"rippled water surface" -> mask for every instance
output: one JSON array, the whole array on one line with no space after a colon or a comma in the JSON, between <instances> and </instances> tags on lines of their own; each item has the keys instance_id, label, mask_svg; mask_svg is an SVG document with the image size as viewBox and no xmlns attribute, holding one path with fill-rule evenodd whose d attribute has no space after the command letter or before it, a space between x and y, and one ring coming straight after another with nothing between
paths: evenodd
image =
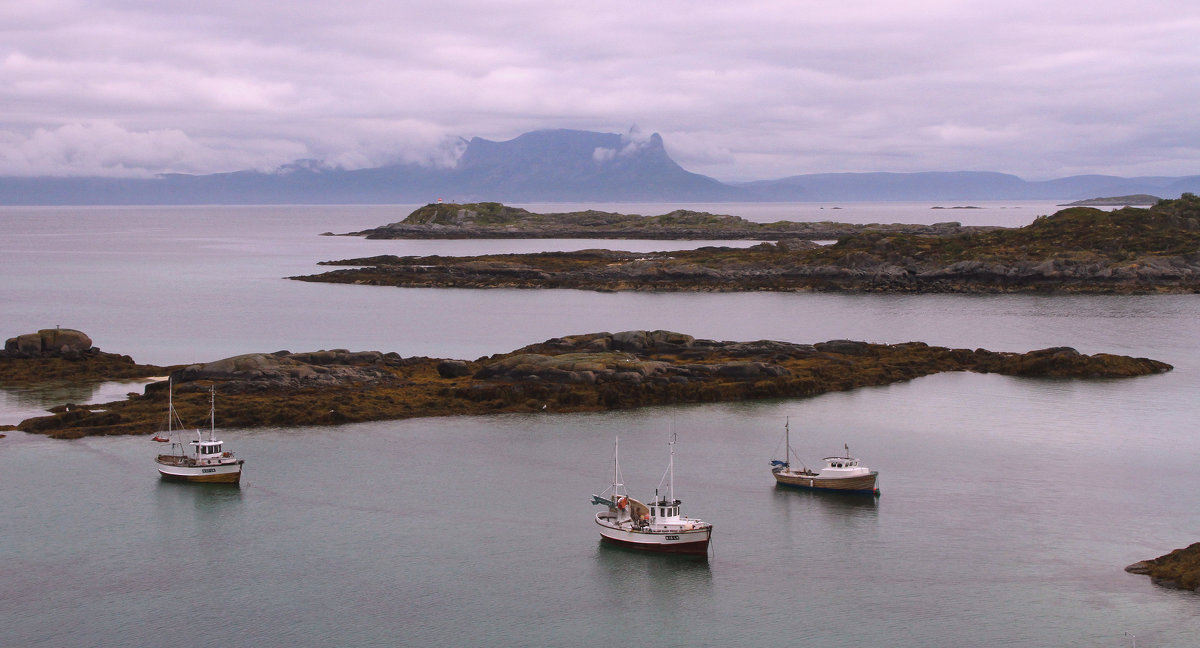
<instances>
[{"instance_id":1,"label":"rippled water surface","mask_svg":"<svg viewBox=\"0 0 1200 648\"><path fill-rule=\"evenodd\" d=\"M1200 633L1200 597L1155 587L1123 566L1200 540L1200 441L1196 435L1200 313L1194 296L1106 297L609 294L571 291L435 290L307 284L281 277L320 271L319 260L383 254L455 253L596 247L597 241L404 242L316 236L398 221L414 206L370 207L2 208L8 234L0 240L0 329L6 337L55 325L85 330L101 348L160 365L204 361L244 352L338 348L473 359L563 334L659 327L717 339L815 341L843 338L1021 351L1052 346L1153 357L1176 365L1171 373L1130 380L1036 380L958 373L814 398L589 414L439 418L321 428L222 430L225 439L248 463L240 490L160 483L151 462L157 448L145 438L92 438L64 443L11 431L0 443L1 646L237 645L354 646L433 645L684 645L1123 646L1193 646ZM612 441L620 434L624 479L635 496L649 497L664 472L669 434L677 432L676 489L686 513L715 523L712 557L706 563L642 555L599 545L588 499L609 482ZM780 451L785 417L802 456L812 463L846 444L882 477L880 498L838 498L775 488L767 462ZM96 390L5 391L0 423L16 422L61 399L109 401L140 386L105 384ZM931 205L846 206L827 221L921 222ZM1054 211L1022 203L935 214L943 221ZM738 215L768 221L820 210L814 205L757 206ZM621 242L631 249L665 249L669 242Z\"/></svg>"}]
</instances>

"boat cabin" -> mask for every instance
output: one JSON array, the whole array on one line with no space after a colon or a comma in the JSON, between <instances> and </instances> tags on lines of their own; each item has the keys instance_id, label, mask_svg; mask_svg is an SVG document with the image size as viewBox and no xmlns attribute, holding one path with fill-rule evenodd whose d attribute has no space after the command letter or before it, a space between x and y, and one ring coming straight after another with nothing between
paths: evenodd
<instances>
[{"instance_id":1,"label":"boat cabin","mask_svg":"<svg viewBox=\"0 0 1200 648\"><path fill-rule=\"evenodd\" d=\"M232 458L232 452L227 452L223 450L223 441L210 439L206 441L202 440L191 441L194 453L194 459L199 463L208 465L228 463L233 462Z\"/></svg>"},{"instance_id":2,"label":"boat cabin","mask_svg":"<svg viewBox=\"0 0 1200 648\"><path fill-rule=\"evenodd\" d=\"M825 466L820 470L819 476L829 478L841 478L866 475L870 472L868 468L861 466L858 458L846 455L840 456L826 457L823 459Z\"/></svg>"},{"instance_id":3,"label":"boat cabin","mask_svg":"<svg viewBox=\"0 0 1200 648\"><path fill-rule=\"evenodd\" d=\"M191 443L195 446L197 455L218 455L222 453L223 441L193 441Z\"/></svg>"},{"instance_id":4,"label":"boat cabin","mask_svg":"<svg viewBox=\"0 0 1200 648\"><path fill-rule=\"evenodd\" d=\"M670 501L664 499L653 502L649 505L651 516L657 519L674 518L679 517L681 500L676 500Z\"/></svg>"}]
</instances>

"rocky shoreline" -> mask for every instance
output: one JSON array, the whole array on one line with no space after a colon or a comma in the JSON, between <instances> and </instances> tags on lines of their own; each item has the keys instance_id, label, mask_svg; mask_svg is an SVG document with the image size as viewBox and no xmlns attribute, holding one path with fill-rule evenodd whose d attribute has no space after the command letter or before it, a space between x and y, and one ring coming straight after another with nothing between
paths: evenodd
<instances>
[{"instance_id":1,"label":"rocky shoreline","mask_svg":"<svg viewBox=\"0 0 1200 648\"><path fill-rule=\"evenodd\" d=\"M1200 543L1195 543L1185 548L1178 549L1154 559L1137 562L1125 568L1127 572L1149 576L1153 584L1169 588L1194 591L1200 590Z\"/></svg>"},{"instance_id":2,"label":"rocky shoreline","mask_svg":"<svg viewBox=\"0 0 1200 648\"><path fill-rule=\"evenodd\" d=\"M224 428L292 427L433 416L488 414L506 412L583 412L659 405L812 396L823 393L898 382L945 371L970 371L1032 377L1110 378L1140 376L1170 371L1171 365L1150 359L1104 354L1084 355L1066 347L1018 353L936 347L917 342L891 345L839 340L809 344L775 341L738 342L706 340L668 331L628 331L567 336L476 360L403 357L393 353L338 350L249 354L171 370L175 406L185 421L202 421L207 413L209 387L216 389L218 425ZM166 381L148 384L143 394L107 404L56 406L50 415L23 420L16 429L66 439L95 435L151 434L159 430L166 416L168 389Z\"/></svg>"},{"instance_id":3,"label":"rocky shoreline","mask_svg":"<svg viewBox=\"0 0 1200 648\"><path fill-rule=\"evenodd\" d=\"M504 288L563 288L606 291L819 291L910 293L1082 293L1105 294L1200 293L1200 198L1186 193L1182 199L1160 202L1149 209L1126 208L1110 212L1084 207L1066 209L1021 228L1000 228L944 234L904 233L870 229L841 237L835 245L818 245L798 237L742 248L712 247L670 252L638 253L596 249L573 252L487 255L468 257L399 257L387 255L325 262L321 265L353 267L290 279L306 281L411 287Z\"/></svg>"}]
</instances>

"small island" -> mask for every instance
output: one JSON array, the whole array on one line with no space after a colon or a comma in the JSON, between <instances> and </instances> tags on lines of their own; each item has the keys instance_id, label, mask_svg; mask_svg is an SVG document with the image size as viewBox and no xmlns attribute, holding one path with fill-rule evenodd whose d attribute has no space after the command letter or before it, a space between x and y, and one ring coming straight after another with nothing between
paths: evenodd
<instances>
[{"instance_id":1,"label":"small island","mask_svg":"<svg viewBox=\"0 0 1200 648\"><path fill-rule=\"evenodd\" d=\"M820 245L798 235L745 248L711 247L669 252L636 253L600 249L527 254L500 254L463 257L386 255L324 262L320 265L349 267L319 274L290 277L302 281L409 287L468 288L565 288L604 291L816 291L903 293L1038 293L1139 294L1200 292L1200 197L1186 193L1180 199L1161 201L1148 209L1128 207L1112 211L1081 207L1068 208L1019 228L964 228L947 226L946 231L907 231L871 226L840 236L834 245Z\"/></svg>"},{"instance_id":2,"label":"small island","mask_svg":"<svg viewBox=\"0 0 1200 648\"><path fill-rule=\"evenodd\" d=\"M224 428L293 427L450 415L473 415L509 412L548 413L581 412L663 405L813 396L828 392L895 383L946 371L968 371L1032 377L1119 378L1156 374L1171 370L1171 365L1151 359L1105 354L1085 355L1065 346L1022 353L936 347L922 343L880 344L843 340L809 343L774 341L715 341L674 332L637 330L614 333L603 332L559 337L501 354L469 360L408 357L377 351L328 350L298 353L286 351L249 354L199 364L167 368L172 380L149 383L142 394L130 394L126 400L100 404L62 404L48 415L24 420L15 429L65 439L96 435L149 435L160 430L166 418L170 388L175 408L186 423L206 420L210 388L216 391L217 425ZM48 379L61 376L60 362L87 363L84 353L75 358L42 357ZM35 358L0 357L0 372L13 363L35 361L21 369L28 380L37 364ZM131 375L127 367L111 375L89 370L79 376L116 378ZM137 364L143 376L164 369Z\"/></svg>"},{"instance_id":3,"label":"small island","mask_svg":"<svg viewBox=\"0 0 1200 648\"><path fill-rule=\"evenodd\" d=\"M609 239L690 240L776 240L787 239L832 240L869 230L903 234L950 234L995 229L991 227L965 227L955 221L930 225L894 224L859 225L826 221L820 222L779 221L771 223L752 222L737 216L682 210L655 216L630 215L593 210L542 214L494 202L464 204L438 203L422 206L401 221L366 230L344 234L372 239Z\"/></svg>"},{"instance_id":4,"label":"small island","mask_svg":"<svg viewBox=\"0 0 1200 648\"><path fill-rule=\"evenodd\" d=\"M1131 206L1143 206L1154 205L1163 199L1149 194L1134 194L1132 195L1110 197L1101 197L1076 201L1059 206L1089 206L1093 207L1112 206L1118 207Z\"/></svg>"}]
</instances>

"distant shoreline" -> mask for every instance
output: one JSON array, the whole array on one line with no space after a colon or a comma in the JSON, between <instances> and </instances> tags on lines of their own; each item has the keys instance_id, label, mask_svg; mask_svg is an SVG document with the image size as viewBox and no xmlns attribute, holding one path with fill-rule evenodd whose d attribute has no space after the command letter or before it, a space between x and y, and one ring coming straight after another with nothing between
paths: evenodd
<instances>
[{"instance_id":1,"label":"distant shoreline","mask_svg":"<svg viewBox=\"0 0 1200 648\"><path fill-rule=\"evenodd\" d=\"M1059 205L1064 207L1079 206L1104 207L1147 206L1153 205L1162 199L1156 196L1145 194L1136 194L1125 196L1092 198Z\"/></svg>"}]
</instances>

